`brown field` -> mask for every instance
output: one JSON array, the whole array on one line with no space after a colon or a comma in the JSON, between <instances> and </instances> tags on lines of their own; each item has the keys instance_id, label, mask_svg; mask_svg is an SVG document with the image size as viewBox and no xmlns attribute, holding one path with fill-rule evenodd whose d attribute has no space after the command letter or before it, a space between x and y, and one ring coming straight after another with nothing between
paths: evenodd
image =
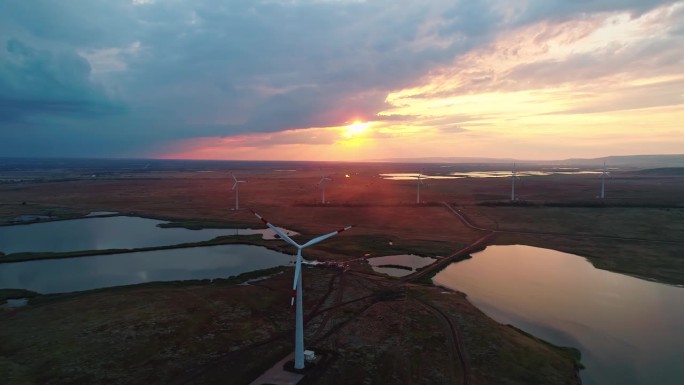
<instances>
[{"instance_id":1,"label":"brown field","mask_svg":"<svg viewBox=\"0 0 684 385\"><path fill-rule=\"evenodd\" d=\"M444 207L441 201L457 206L478 226L504 232L503 242L547 246L589 257L597 267L684 285L684 177L661 176L633 171L613 172L607 183L607 199L603 204L595 198L601 183L597 174L522 177L515 188L521 201L532 205L482 206L482 204L506 204L510 194L510 178L426 180L421 190L422 205L416 205L416 182L384 180L377 175L382 172L413 172L417 166L382 164L326 164L326 174L333 179L326 188L326 204L321 204L321 194L317 184L322 174L319 168L301 165L296 172L281 172L269 167L235 170L236 174L249 181L241 186L241 207L253 209L277 225L287 227L310 236L351 224L357 225L355 229L345 233L329 247L312 248L312 256L320 259L354 257L364 254L368 243L386 243L390 241L415 246L414 252L433 249L443 251L456 250L482 236L482 231L470 229ZM72 180L6 184L0 185L0 221L8 222L20 214L50 214L66 218L82 215L90 211L107 210L136 215L173 220L217 221L231 226L264 227L248 210L233 211L234 201L229 172L168 172L122 173L100 178L72 178ZM424 173L442 172L440 167L426 167Z\"/></svg>"},{"instance_id":2,"label":"brown field","mask_svg":"<svg viewBox=\"0 0 684 385\"><path fill-rule=\"evenodd\" d=\"M217 283L149 284L45 298L26 308L0 314L0 373L8 384L70 384L74 383L153 384L246 384L293 349L293 313L288 305L292 268L284 273L252 285L240 286ZM464 373L449 338L452 332L439 314L424 304L431 304L458 325L460 341L467 353L468 382L476 384L498 384L503 379L512 384L542 383L577 384L573 352L553 347L491 320L471 305L458 293L443 294L440 289L411 286L393 287L348 273L309 268L305 273L306 345L329 358L305 381L317 384L396 383L446 384L460 383Z\"/></svg>"},{"instance_id":3,"label":"brown field","mask_svg":"<svg viewBox=\"0 0 684 385\"><path fill-rule=\"evenodd\" d=\"M240 186L240 206L253 209L276 224L301 232L304 239L354 223L357 227L306 252L308 257L352 260L366 253L377 255L405 252L446 256L496 230L492 243L517 243L554 248L588 257L599 268L684 285L684 178L614 172L607 184L607 202L599 204L595 197L600 184L597 175L571 175L521 178L516 188L522 203L509 205L510 179L468 179L426 180L421 190L422 205L416 204L416 182L383 180L378 172L414 172L410 166L379 164L326 164L326 174L334 179L326 188L327 204L320 203L320 167L301 166L297 172L281 172L269 167L236 169L237 176L248 181ZM292 350L292 315L287 305L292 271L288 270L255 285L194 283L156 284L102 290L74 295L36 298L25 308L0 313L0 378L10 378L11 384L66 383L247 383ZM307 345L328 353L326 362L307 379L307 383L470 383L477 384L578 383L573 352L557 348L489 319L466 301L463 295L376 276L364 265L345 273L317 269L306 271ZM0 222L9 223L18 215L31 214L71 218L99 210L164 219L199 226L221 225L264 227L248 210L234 211L229 172L152 171L141 173L117 172L94 178L79 174L0 184ZM472 229L446 206L457 207L473 225L487 230ZM425 174L441 171L426 166Z\"/></svg>"}]
</instances>

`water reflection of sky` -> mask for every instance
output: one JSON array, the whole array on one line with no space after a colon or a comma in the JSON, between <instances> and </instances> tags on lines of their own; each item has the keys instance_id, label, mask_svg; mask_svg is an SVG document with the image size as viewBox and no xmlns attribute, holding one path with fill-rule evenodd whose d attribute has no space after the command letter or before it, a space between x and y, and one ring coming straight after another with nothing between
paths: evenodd
<instances>
[{"instance_id":1,"label":"water reflection of sky","mask_svg":"<svg viewBox=\"0 0 684 385\"><path fill-rule=\"evenodd\" d=\"M222 245L216 246L152 251L62 259L32 261L17 263L0 264L0 288L11 288L31 290L41 293L53 293L77 291L155 281L225 278L245 272L288 264L291 256L261 247L248 245Z\"/></svg>"},{"instance_id":2,"label":"water reflection of sky","mask_svg":"<svg viewBox=\"0 0 684 385\"><path fill-rule=\"evenodd\" d=\"M404 276L410 274L417 269L432 264L437 259L410 254L403 254L401 255L396 255L368 258L367 261L372 267L374 271L396 277ZM407 267L412 269L409 270L391 267L379 267L382 265L398 265Z\"/></svg>"},{"instance_id":3,"label":"water reflection of sky","mask_svg":"<svg viewBox=\"0 0 684 385\"><path fill-rule=\"evenodd\" d=\"M581 347L586 371L581 372L584 384L674 384L684 378L684 368L679 363L684 356L684 335L679 331L684 323L684 289L642 280L594 268L584 258L552 250L519 246L491 246L469 260L453 264L435 276L435 283L465 292L471 302L500 322L509 323L553 343Z\"/></svg>"},{"instance_id":4,"label":"water reflection of sky","mask_svg":"<svg viewBox=\"0 0 684 385\"><path fill-rule=\"evenodd\" d=\"M392 180L411 180L416 181L419 174L421 179L421 180L426 179L458 179L463 177L451 175L430 175L414 173L383 173L379 174L383 179Z\"/></svg>"},{"instance_id":5,"label":"water reflection of sky","mask_svg":"<svg viewBox=\"0 0 684 385\"><path fill-rule=\"evenodd\" d=\"M432 175L420 174L421 179L451 179L474 178L502 178L511 177L513 170L500 170L498 171L481 171L459 172L452 172L446 175ZM596 171L569 169L552 169L554 170L524 171L517 171L516 175L521 177L526 176L545 176L561 174L566 175L595 174L601 174L601 171ZM419 173L385 173L380 175L383 179L392 180L416 180Z\"/></svg>"},{"instance_id":6,"label":"water reflection of sky","mask_svg":"<svg viewBox=\"0 0 684 385\"><path fill-rule=\"evenodd\" d=\"M219 236L261 234L264 239L274 239L274 233L269 229L212 229L192 230L181 228L162 228L157 226L166 222L157 220L137 217L116 216L114 217L94 217L83 219L37 223L28 225L6 226L0 227L0 251L7 254L19 252L64 252L82 250L121 249L162 246L210 240ZM297 233L283 229L290 235L297 235Z\"/></svg>"}]
</instances>

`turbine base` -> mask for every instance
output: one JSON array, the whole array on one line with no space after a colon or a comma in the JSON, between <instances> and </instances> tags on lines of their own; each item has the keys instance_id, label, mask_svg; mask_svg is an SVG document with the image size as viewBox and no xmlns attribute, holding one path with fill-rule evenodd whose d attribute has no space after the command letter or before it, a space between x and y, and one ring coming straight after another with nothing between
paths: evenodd
<instances>
[{"instance_id":1,"label":"turbine base","mask_svg":"<svg viewBox=\"0 0 684 385\"><path fill-rule=\"evenodd\" d=\"M295 364L294 360L289 360L284 363L283 368L284 371L300 374L305 374L309 373L315 369L321 367L326 360L328 355L324 352L317 351L315 355L311 359L307 358L304 363L305 365L304 369L299 369L295 368Z\"/></svg>"}]
</instances>

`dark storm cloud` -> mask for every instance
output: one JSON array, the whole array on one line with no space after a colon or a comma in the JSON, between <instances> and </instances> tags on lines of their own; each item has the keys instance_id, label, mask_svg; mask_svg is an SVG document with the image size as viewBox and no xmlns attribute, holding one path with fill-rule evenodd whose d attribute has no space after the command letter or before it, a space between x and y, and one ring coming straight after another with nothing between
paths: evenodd
<instances>
[{"instance_id":1,"label":"dark storm cloud","mask_svg":"<svg viewBox=\"0 0 684 385\"><path fill-rule=\"evenodd\" d=\"M64 155L98 155L145 154L145 148L178 139L213 136L228 136L254 132L274 132L293 128L334 126L354 118L369 119L384 108L387 93L412 85L431 70L449 64L460 54L490 41L495 33L510 27L547 18L563 18L578 13L624 9L640 12L657 4L653 1L532 1L513 18L504 11L509 2L483 1L311 1L203 0L183 2L159 1L143 4L118 0L25 1L7 0L0 3L0 34L6 49L0 55L0 121L8 123L0 127L0 152L8 155L31 154L16 137L5 132L22 128L49 141L64 142Z\"/></svg>"},{"instance_id":2,"label":"dark storm cloud","mask_svg":"<svg viewBox=\"0 0 684 385\"><path fill-rule=\"evenodd\" d=\"M90 81L90 65L86 59L69 50L51 52L32 48L19 40L12 38L6 42L6 55L0 66L0 121L18 121L24 117L36 115L66 115L99 116L119 110L107 97L101 88Z\"/></svg>"}]
</instances>

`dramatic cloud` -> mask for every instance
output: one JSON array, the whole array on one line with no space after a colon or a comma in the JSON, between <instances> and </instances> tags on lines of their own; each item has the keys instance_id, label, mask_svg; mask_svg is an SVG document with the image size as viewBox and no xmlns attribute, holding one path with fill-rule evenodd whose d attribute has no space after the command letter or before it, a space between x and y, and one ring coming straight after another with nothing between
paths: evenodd
<instances>
[{"instance_id":1,"label":"dramatic cloud","mask_svg":"<svg viewBox=\"0 0 684 385\"><path fill-rule=\"evenodd\" d=\"M426 1L414 2L390 0L358 1L198 0L194 1L110 0L32 1L4 0L0 8L0 156L134 156L253 157L251 149L268 146L270 157L377 158L378 151L445 152L450 142L471 143L472 152L497 144L497 136L520 128L525 116L570 115L650 108L679 108L682 104L681 86L683 6L681 2L622 0L578 1L554 0ZM356 120L375 122L351 143L342 128ZM504 130L500 119L515 120ZM497 111L482 105L491 102Z\"/></svg>"}]
</instances>

